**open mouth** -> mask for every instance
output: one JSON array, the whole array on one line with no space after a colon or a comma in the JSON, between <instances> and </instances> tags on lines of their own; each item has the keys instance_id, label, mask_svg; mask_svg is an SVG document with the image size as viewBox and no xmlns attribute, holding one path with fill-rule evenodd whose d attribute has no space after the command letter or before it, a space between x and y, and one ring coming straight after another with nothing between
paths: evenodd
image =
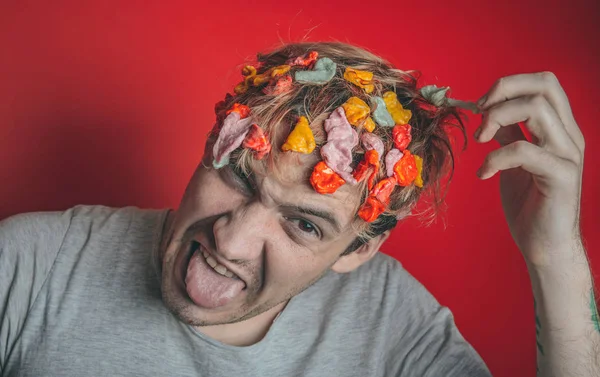
<instances>
[{"instance_id":1,"label":"open mouth","mask_svg":"<svg viewBox=\"0 0 600 377\"><path fill-rule=\"evenodd\" d=\"M221 307L225 307L243 294L247 286L245 282L234 273L218 262L216 258L200 243L196 241L192 241L190 248L191 257L189 259L185 275L185 288L190 299L199 307L210 309L216 309Z\"/></svg>"},{"instance_id":2,"label":"open mouth","mask_svg":"<svg viewBox=\"0 0 600 377\"><path fill-rule=\"evenodd\" d=\"M207 266L211 268L214 272L222 276L236 280L243 280L232 271L231 271L225 266L219 263L202 244L194 240L191 241L189 256L188 254L188 265L195 253L197 252L201 255ZM244 289L246 289L246 285L244 281Z\"/></svg>"}]
</instances>

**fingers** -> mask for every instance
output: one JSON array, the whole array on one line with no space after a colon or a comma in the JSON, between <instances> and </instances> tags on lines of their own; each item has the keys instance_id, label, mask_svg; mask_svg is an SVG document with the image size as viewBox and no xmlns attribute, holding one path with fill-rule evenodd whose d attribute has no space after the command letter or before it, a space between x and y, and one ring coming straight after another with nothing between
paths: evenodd
<instances>
[{"instance_id":1,"label":"fingers","mask_svg":"<svg viewBox=\"0 0 600 377\"><path fill-rule=\"evenodd\" d=\"M503 102L490 108L484 116L478 137L479 142L487 142L494 138L501 140L508 135L496 136L499 130L508 127L512 128L513 137L501 144L507 144L524 137L520 129L518 130L521 135L517 133L518 123L523 122L532 135L538 140L539 146L563 158L577 160L580 153L568 134L557 113L543 95L521 97Z\"/></svg>"},{"instance_id":2,"label":"fingers","mask_svg":"<svg viewBox=\"0 0 600 377\"><path fill-rule=\"evenodd\" d=\"M508 126L502 127L498 130L494 136L494 140L495 140L502 146L504 146L520 140L528 140L518 124L513 124Z\"/></svg>"},{"instance_id":3,"label":"fingers","mask_svg":"<svg viewBox=\"0 0 600 377\"><path fill-rule=\"evenodd\" d=\"M498 80L492 87L488 93L479 100L478 105L482 110L486 110L500 103L521 97L539 95L543 96L554 110L565 128L567 133L582 154L585 146L583 135L575 121L566 95L555 75L550 72L543 72L532 74L522 74L504 77Z\"/></svg>"},{"instance_id":4,"label":"fingers","mask_svg":"<svg viewBox=\"0 0 600 377\"><path fill-rule=\"evenodd\" d=\"M516 168L521 168L537 176L549 179L555 179L558 177L564 177L564 175L558 175L556 171L563 171L565 166L568 162L559 158L540 147L526 141L520 140L495 150L488 154L483 164L478 171L478 176L482 179L486 179L490 178L500 171Z\"/></svg>"}]
</instances>

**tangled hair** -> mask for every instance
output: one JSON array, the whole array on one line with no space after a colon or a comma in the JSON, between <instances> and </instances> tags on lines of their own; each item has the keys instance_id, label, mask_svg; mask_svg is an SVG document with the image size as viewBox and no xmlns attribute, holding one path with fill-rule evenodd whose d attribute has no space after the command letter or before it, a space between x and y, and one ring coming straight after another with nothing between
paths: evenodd
<instances>
[{"instance_id":1,"label":"tangled hair","mask_svg":"<svg viewBox=\"0 0 600 377\"><path fill-rule=\"evenodd\" d=\"M268 134L273 148L264 160L255 160L250 150L239 148L231 154L230 165L246 173L282 175L276 162L282 153L281 146L301 115L306 116L315 137L317 147L312 154L319 155L319 149L326 141L323 123L331 112L346 102L350 97L355 96L370 104L372 96L381 96L388 91L394 91L403 107L412 111L412 140L408 148L413 154L423 157L423 188L418 188L414 184L406 187L397 186L392 193L387 210L372 223L366 223L356 216L355 224L357 237L344 253L349 253L370 239L394 227L398 220L410 215L422 194L427 194L428 200L423 210L419 211L419 218L430 224L443 206L444 198L454 170L454 157L449 129L456 128L461 131L466 146L466 131L458 109L451 106L435 106L424 99L417 87L419 72L399 70L383 59L359 47L339 42L305 42L285 45L270 52L257 54L256 68L259 74L311 51L317 51L320 57L328 57L338 65L336 75L324 85L301 83L294 80L290 89L278 95L264 94L261 87L250 87L245 93L233 96L228 94L215 108L217 121L209 137L208 146L212 146L228 109L236 102L250 107L254 121ZM373 72L374 91L370 94L344 79L343 74L346 67ZM377 127L373 132L383 140L386 151L393 147L392 127ZM365 152L360 144L352 150L354 166L361 160ZM367 185L364 181L357 187L362 194L359 206L368 195ZM385 169L380 169L376 181L386 177ZM305 178L308 185L310 170ZM357 133L363 132L361 127L357 127Z\"/></svg>"}]
</instances>

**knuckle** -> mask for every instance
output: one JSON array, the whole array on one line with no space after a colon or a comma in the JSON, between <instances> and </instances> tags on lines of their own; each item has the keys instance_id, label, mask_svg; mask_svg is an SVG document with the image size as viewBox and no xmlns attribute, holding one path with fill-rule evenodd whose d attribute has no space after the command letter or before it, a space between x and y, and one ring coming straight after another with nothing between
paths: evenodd
<instances>
[{"instance_id":1,"label":"knuckle","mask_svg":"<svg viewBox=\"0 0 600 377\"><path fill-rule=\"evenodd\" d=\"M484 115L482 121L483 125L486 127L490 124L495 123L497 118L498 111L498 107L493 107L484 113Z\"/></svg>"},{"instance_id":2,"label":"knuckle","mask_svg":"<svg viewBox=\"0 0 600 377\"><path fill-rule=\"evenodd\" d=\"M560 173L559 175L564 183L569 184L578 180L581 174L580 170L578 165L572 162L571 162L561 166L557 167L557 171Z\"/></svg>"},{"instance_id":3,"label":"knuckle","mask_svg":"<svg viewBox=\"0 0 600 377\"><path fill-rule=\"evenodd\" d=\"M525 153L529 150L529 142L524 140L518 140L511 144L512 152L520 154Z\"/></svg>"},{"instance_id":4,"label":"knuckle","mask_svg":"<svg viewBox=\"0 0 600 377\"><path fill-rule=\"evenodd\" d=\"M530 96L527 101L529 105L535 109L540 111L545 110L547 109L549 105L547 101L543 95L538 94L536 95Z\"/></svg>"},{"instance_id":5,"label":"knuckle","mask_svg":"<svg viewBox=\"0 0 600 377\"><path fill-rule=\"evenodd\" d=\"M574 135L575 141L580 150L580 154L581 152L582 156L585 150L585 144L586 146L585 138L582 132L581 131L577 132L576 131L575 137Z\"/></svg>"},{"instance_id":6,"label":"knuckle","mask_svg":"<svg viewBox=\"0 0 600 377\"><path fill-rule=\"evenodd\" d=\"M549 71L539 72L539 76L544 83L548 86L555 86L559 85L559 81L557 77L553 72Z\"/></svg>"},{"instance_id":7,"label":"knuckle","mask_svg":"<svg viewBox=\"0 0 600 377\"><path fill-rule=\"evenodd\" d=\"M573 145L573 148L570 148L568 152L563 154L567 160L577 165L578 166L581 164L582 160L582 156L579 150Z\"/></svg>"},{"instance_id":8,"label":"knuckle","mask_svg":"<svg viewBox=\"0 0 600 377\"><path fill-rule=\"evenodd\" d=\"M498 79L497 79L493 87L494 87L495 91L500 92L502 92L503 88L506 84L506 77L502 77Z\"/></svg>"},{"instance_id":9,"label":"knuckle","mask_svg":"<svg viewBox=\"0 0 600 377\"><path fill-rule=\"evenodd\" d=\"M483 162L483 166L489 167L493 165L495 163L494 162L500 153L501 153L500 150L497 150L490 153L485 157Z\"/></svg>"}]
</instances>

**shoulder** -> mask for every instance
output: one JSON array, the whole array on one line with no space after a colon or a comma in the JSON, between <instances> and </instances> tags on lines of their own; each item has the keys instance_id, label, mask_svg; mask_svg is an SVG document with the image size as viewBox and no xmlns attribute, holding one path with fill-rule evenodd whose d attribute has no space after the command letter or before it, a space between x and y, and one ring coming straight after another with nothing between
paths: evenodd
<instances>
[{"instance_id":1,"label":"shoulder","mask_svg":"<svg viewBox=\"0 0 600 377\"><path fill-rule=\"evenodd\" d=\"M489 376L487 369L478 354L465 340L456 327L453 316L449 309L441 305L427 289L395 259L379 252L375 257L356 270L346 274L327 274L323 291L327 292L326 302L322 310L334 314L335 320L329 322L328 326L339 327L338 333L344 333L349 328L369 337L359 339L371 341L369 347L379 350L385 361L386 375L433 375L456 376L460 375Z\"/></svg>"},{"instance_id":2,"label":"shoulder","mask_svg":"<svg viewBox=\"0 0 600 377\"><path fill-rule=\"evenodd\" d=\"M368 296L368 300L374 304L378 303L385 306L388 311L409 305L414 309L420 307L424 310L433 310L439 307L438 302L420 282L409 272L405 269L399 261L388 255L379 252L369 261L353 272L337 276L338 284L354 291L359 290Z\"/></svg>"},{"instance_id":3,"label":"shoulder","mask_svg":"<svg viewBox=\"0 0 600 377\"><path fill-rule=\"evenodd\" d=\"M11 265L32 265L32 262L48 264L54 260L65 243L87 243L89 237L95 238L118 234L125 234L130 230L146 233L155 229L167 214L166 210L141 209L133 206L128 207L116 208L100 205L78 205L63 211L46 211L22 213L7 218L0 221L0 253L4 266Z\"/></svg>"},{"instance_id":4,"label":"shoulder","mask_svg":"<svg viewBox=\"0 0 600 377\"><path fill-rule=\"evenodd\" d=\"M5 245L24 241L46 236L52 236L52 238L62 238L67 231L69 227L73 213L73 208L66 211L61 211L33 212L17 214L0 221L0 244Z\"/></svg>"},{"instance_id":5,"label":"shoulder","mask_svg":"<svg viewBox=\"0 0 600 377\"><path fill-rule=\"evenodd\" d=\"M358 326L367 328L383 326L400 327L397 331L404 332L417 328L424 318L433 315L440 310L440 305L421 283L406 270L399 261L388 255L378 253L370 260L352 272L341 274L330 271L302 296L310 297L311 305L318 305L318 311L345 318L354 323L358 318Z\"/></svg>"}]
</instances>

